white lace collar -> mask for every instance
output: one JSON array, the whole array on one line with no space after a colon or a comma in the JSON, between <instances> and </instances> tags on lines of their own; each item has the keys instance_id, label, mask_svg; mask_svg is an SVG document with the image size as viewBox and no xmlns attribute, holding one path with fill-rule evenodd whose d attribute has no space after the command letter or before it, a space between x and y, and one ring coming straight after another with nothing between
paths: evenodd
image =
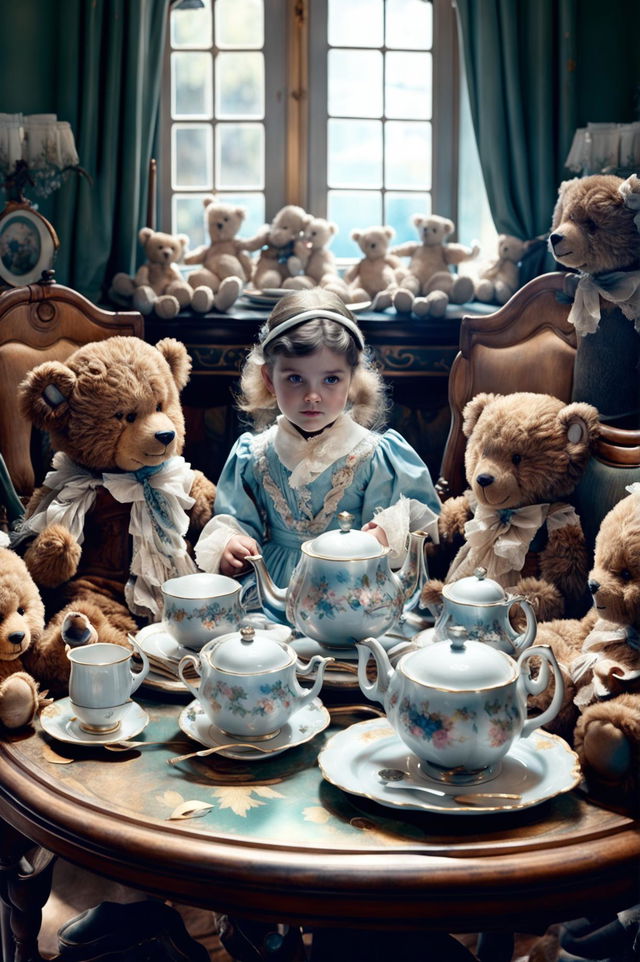
<instances>
[{"instance_id":1,"label":"white lace collar","mask_svg":"<svg viewBox=\"0 0 640 962\"><path fill-rule=\"evenodd\" d=\"M348 414L341 414L333 424L316 437L304 438L294 426L282 415L278 417L275 428L274 448L283 465L292 472L289 484L294 490L310 483L332 464L352 451L361 440L371 434L368 430L354 421Z\"/></svg>"}]
</instances>

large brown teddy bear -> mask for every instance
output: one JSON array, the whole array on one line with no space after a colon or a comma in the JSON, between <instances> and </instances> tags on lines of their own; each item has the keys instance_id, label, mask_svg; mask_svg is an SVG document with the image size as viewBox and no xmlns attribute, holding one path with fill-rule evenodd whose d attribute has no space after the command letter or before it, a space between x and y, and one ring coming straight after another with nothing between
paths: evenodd
<instances>
[{"instance_id":1,"label":"large brown teddy bear","mask_svg":"<svg viewBox=\"0 0 640 962\"><path fill-rule=\"evenodd\" d=\"M640 428L640 216L640 180L634 173L627 180L611 175L596 175L564 181L560 186L549 238L550 251L560 264L577 273L568 276L568 286L573 289L573 302L569 317L579 335L574 374L573 399L589 401L599 408L602 419L615 426L625 428Z\"/></svg>"},{"instance_id":2,"label":"large brown teddy bear","mask_svg":"<svg viewBox=\"0 0 640 962\"><path fill-rule=\"evenodd\" d=\"M210 194L203 199L205 210L205 229L210 239L209 245L199 247L185 256L185 265L203 265L188 276L189 285L193 288L192 309L199 313L206 313L214 308L218 311L224 312L235 303L245 283L250 279L253 266L243 241L236 236L246 216L244 208L222 202Z\"/></svg>"},{"instance_id":3,"label":"large brown teddy bear","mask_svg":"<svg viewBox=\"0 0 640 962\"><path fill-rule=\"evenodd\" d=\"M463 409L463 430L468 439L465 454L465 468L469 489L463 495L445 501L438 519L440 550L461 544L446 574L447 583L472 574L479 566L505 588L530 598L539 621L574 613L586 595L589 554L579 517L567 502L588 463L591 444L599 432L598 411L586 403L568 404L548 395L520 392L508 395L478 394ZM442 601L442 581L429 580L422 591L421 605L436 608Z\"/></svg>"},{"instance_id":4,"label":"large brown teddy bear","mask_svg":"<svg viewBox=\"0 0 640 962\"><path fill-rule=\"evenodd\" d=\"M53 468L31 498L15 547L23 552L26 563L39 589L53 589L54 610L66 609L66 620L53 620L44 631L42 644L60 650L68 643L99 640L127 644L127 634L142 624L159 620L162 608L161 584L169 577L197 570L188 546L211 516L215 487L201 472L192 470L182 457L185 429L179 394L189 379L190 359L183 344L168 337L154 347L137 338L117 336L79 348L65 362L48 361L31 370L19 387L21 412L40 429L48 431L54 451ZM50 617L49 598L45 597Z\"/></svg>"},{"instance_id":5,"label":"large brown teddy bear","mask_svg":"<svg viewBox=\"0 0 640 962\"><path fill-rule=\"evenodd\" d=\"M563 671L565 694L562 710L549 727L574 745L590 790L616 803L628 806L640 815L640 482L628 487L632 493L616 504L603 519L596 539L594 562L588 581L593 600L593 609L582 620L557 620L539 626L536 643L551 645ZM532 700L534 707L543 707L544 697Z\"/></svg>"},{"instance_id":6,"label":"large brown teddy bear","mask_svg":"<svg viewBox=\"0 0 640 962\"><path fill-rule=\"evenodd\" d=\"M145 316L153 312L163 319L171 319L191 304L192 290L183 278L176 264L181 260L188 245L188 237L183 234L173 235L159 232L146 227L140 230L139 239L147 260L139 269L134 277L121 273L116 274L112 281L110 294L116 301L122 298L131 299L132 306Z\"/></svg>"},{"instance_id":7,"label":"large brown teddy bear","mask_svg":"<svg viewBox=\"0 0 640 962\"><path fill-rule=\"evenodd\" d=\"M480 251L476 244L472 249L456 243L448 243L447 239L455 231L455 225L450 219L436 215L416 215L411 219L418 232L419 240L394 247L391 252L398 257L410 257L409 265L404 271L399 287L393 297L393 305L399 313L408 314L412 312L418 317L443 317L449 303L464 303L473 297L474 285L470 277L453 274L450 267L475 258Z\"/></svg>"}]
</instances>

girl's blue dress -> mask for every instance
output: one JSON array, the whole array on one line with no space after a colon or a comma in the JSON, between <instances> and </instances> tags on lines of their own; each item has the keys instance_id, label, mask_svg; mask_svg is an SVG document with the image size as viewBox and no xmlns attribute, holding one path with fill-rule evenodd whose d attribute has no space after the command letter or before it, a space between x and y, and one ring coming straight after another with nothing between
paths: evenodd
<instances>
[{"instance_id":1,"label":"girl's blue dress","mask_svg":"<svg viewBox=\"0 0 640 962\"><path fill-rule=\"evenodd\" d=\"M410 531L428 527L437 541L437 517L441 506L426 465L408 443L393 429L379 434L362 427L345 414L319 436L305 440L282 415L274 426L259 434L245 433L236 441L219 479L214 507L215 515L205 528L196 547L196 561L204 571L218 571L224 545L235 532L247 533L259 543L269 573L277 585L286 587L299 560L301 543L331 528L338 528L337 513L348 510L354 517L354 529L373 519L384 528L397 563L401 563Z\"/></svg>"}]
</instances>

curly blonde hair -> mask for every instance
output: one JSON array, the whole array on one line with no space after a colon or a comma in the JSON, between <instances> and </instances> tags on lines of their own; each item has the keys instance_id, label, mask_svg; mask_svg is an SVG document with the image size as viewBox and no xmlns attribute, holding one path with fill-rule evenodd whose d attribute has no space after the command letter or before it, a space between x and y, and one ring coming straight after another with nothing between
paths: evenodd
<instances>
[{"instance_id":1,"label":"curly blonde hair","mask_svg":"<svg viewBox=\"0 0 640 962\"><path fill-rule=\"evenodd\" d=\"M249 417L255 429L262 430L274 422L279 412L276 399L267 388L260 369L266 365L271 373L277 356L294 357L305 356L326 348L344 357L352 370L347 409L353 419L365 427L379 428L383 425L388 409L387 393L383 379L372 363L367 351L361 350L349 330L336 321L321 317L307 320L275 337L263 349L262 342L269 332L297 314L317 308L338 313L356 323L355 318L337 295L320 287L287 294L279 300L260 332L258 342L249 352L242 370L239 393L236 399L237 407Z\"/></svg>"}]
</instances>

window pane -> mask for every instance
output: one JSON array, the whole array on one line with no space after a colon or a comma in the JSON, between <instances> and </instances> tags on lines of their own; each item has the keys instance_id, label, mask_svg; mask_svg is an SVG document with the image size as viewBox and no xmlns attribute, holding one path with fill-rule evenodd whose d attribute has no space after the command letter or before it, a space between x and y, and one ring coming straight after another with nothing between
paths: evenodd
<instances>
[{"instance_id":1,"label":"window pane","mask_svg":"<svg viewBox=\"0 0 640 962\"><path fill-rule=\"evenodd\" d=\"M209 125L201 124L199 125L174 125L172 129L172 153L173 189L191 188L195 189L208 190L212 183L212 130Z\"/></svg>"},{"instance_id":2,"label":"window pane","mask_svg":"<svg viewBox=\"0 0 640 962\"><path fill-rule=\"evenodd\" d=\"M185 233L189 238L189 246L192 250L209 241L205 234L203 198L206 194L198 194L184 195L174 194L172 199L173 203L172 220L175 233Z\"/></svg>"},{"instance_id":3,"label":"window pane","mask_svg":"<svg viewBox=\"0 0 640 962\"><path fill-rule=\"evenodd\" d=\"M431 117L432 98L431 83L432 73L431 54L405 53L387 53L386 58L385 85L385 112L387 117L396 118L427 119Z\"/></svg>"},{"instance_id":4,"label":"window pane","mask_svg":"<svg viewBox=\"0 0 640 962\"><path fill-rule=\"evenodd\" d=\"M378 117L382 116L382 53L375 51L330 50L328 60L328 111L331 116L355 116Z\"/></svg>"},{"instance_id":5,"label":"window pane","mask_svg":"<svg viewBox=\"0 0 640 962\"><path fill-rule=\"evenodd\" d=\"M220 118L249 117L262 117L264 113L264 62L262 53L219 53L216 59L216 116Z\"/></svg>"},{"instance_id":6,"label":"window pane","mask_svg":"<svg viewBox=\"0 0 640 962\"><path fill-rule=\"evenodd\" d=\"M426 215L431 213L431 195L427 193L415 193L407 194L388 192L385 197L385 214L384 223L394 228L396 232L394 243L398 244L407 241L416 239L416 230L412 220L413 214L421 214Z\"/></svg>"},{"instance_id":7,"label":"window pane","mask_svg":"<svg viewBox=\"0 0 640 962\"><path fill-rule=\"evenodd\" d=\"M174 117L189 118L210 118L212 114L212 59L210 53L183 52L172 54L171 60L172 70L172 113Z\"/></svg>"},{"instance_id":8,"label":"window pane","mask_svg":"<svg viewBox=\"0 0 640 962\"><path fill-rule=\"evenodd\" d=\"M204 7L199 9L180 10L171 12L171 44L175 47L206 47L210 45L212 34L211 28L212 24L210 0L204 0Z\"/></svg>"},{"instance_id":9,"label":"window pane","mask_svg":"<svg viewBox=\"0 0 640 962\"><path fill-rule=\"evenodd\" d=\"M378 188L382 186L382 123L376 121L330 120L328 126L328 182L331 187L367 187Z\"/></svg>"},{"instance_id":10,"label":"window pane","mask_svg":"<svg viewBox=\"0 0 640 962\"><path fill-rule=\"evenodd\" d=\"M328 7L328 35L329 43L333 46L381 46L383 42L383 0L329 0Z\"/></svg>"},{"instance_id":11,"label":"window pane","mask_svg":"<svg viewBox=\"0 0 640 962\"><path fill-rule=\"evenodd\" d=\"M235 47L252 48L262 47L264 42L263 0L216 0L215 7L215 21L216 45L220 48L231 48Z\"/></svg>"},{"instance_id":12,"label":"window pane","mask_svg":"<svg viewBox=\"0 0 640 962\"><path fill-rule=\"evenodd\" d=\"M420 189L429 189L431 185L431 125L427 123L389 122L385 128L385 181L387 187L399 189L413 188Z\"/></svg>"},{"instance_id":13,"label":"window pane","mask_svg":"<svg viewBox=\"0 0 640 962\"><path fill-rule=\"evenodd\" d=\"M216 189L232 189L253 188L259 190L263 189L264 151L264 128L257 124L218 124L216 128Z\"/></svg>"},{"instance_id":14,"label":"window pane","mask_svg":"<svg viewBox=\"0 0 640 962\"><path fill-rule=\"evenodd\" d=\"M426 50L432 48L432 4L423 0L386 0L386 46L392 48Z\"/></svg>"},{"instance_id":15,"label":"window pane","mask_svg":"<svg viewBox=\"0 0 640 962\"><path fill-rule=\"evenodd\" d=\"M328 219L336 223L340 231L332 242L331 248L336 257L343 258L358 258L362 253L356 243L351 239L350 234L353 229L362 229L372 225L381 225L382 207L381 194L376 191L329 191L327 200L328 208Z\"/></svg>"}]
</instances>

